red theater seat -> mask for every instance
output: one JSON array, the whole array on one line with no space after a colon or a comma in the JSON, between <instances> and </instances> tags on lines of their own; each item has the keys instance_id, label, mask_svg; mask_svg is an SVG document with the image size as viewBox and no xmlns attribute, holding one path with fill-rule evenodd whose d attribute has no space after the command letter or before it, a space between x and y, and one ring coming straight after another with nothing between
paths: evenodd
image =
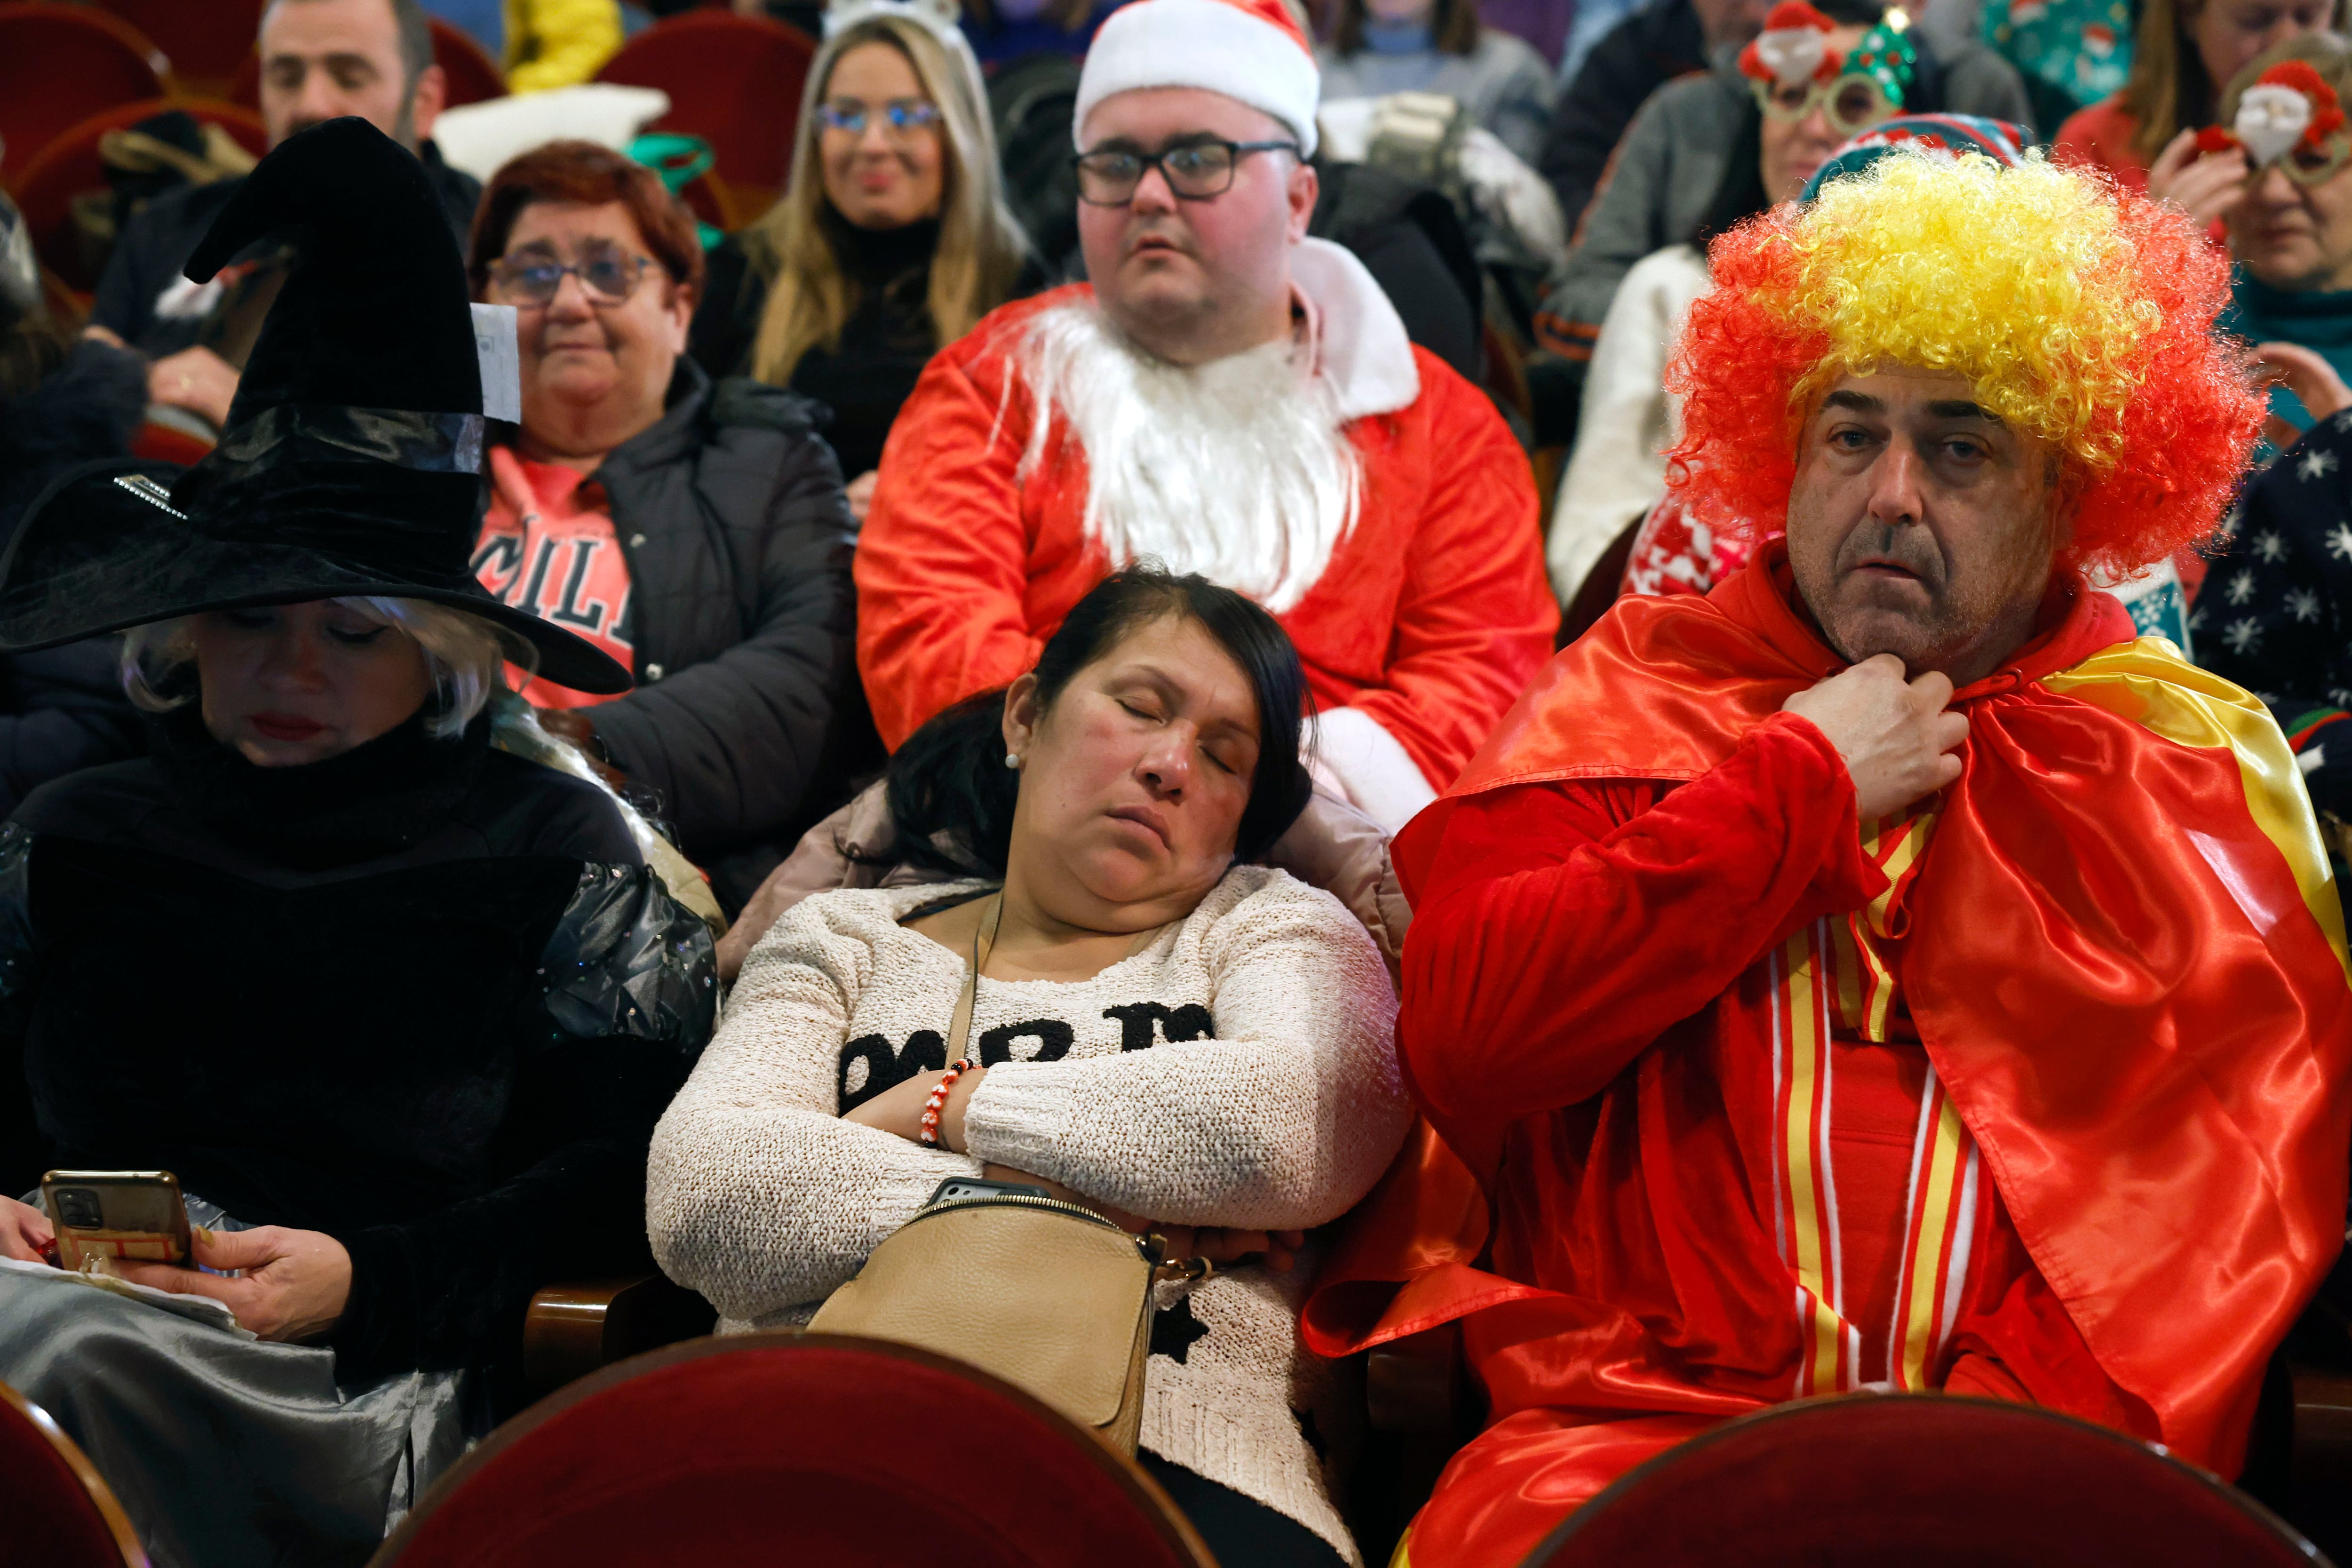
<instances>
[{"instance_id":1,"label":"red theater seat","mask_svg":"<svg viewBox=\"0 0 2352 1568\"><path fill-rule=\"evenodd\" d=\"M166 61L140 33L116 17L89 6L31 1L0 5L0 135L6 142L0 153L0 180L13 191L18 176L53 139L92 115L119 105L163 96Z\"/></svg>"},{"instance_id":2,"label":"red theater seat","mask_svg":"<svg viewBox=\"0 0 2352 1568\"><path fill-rule=\"evenodd\" d=\"M98 0L99 5L139 31L169 59L172 78L180 90L192 94L226 95L252 51L267 0Z\"/></svg>"},{"instance_id":3,"label":"red theater seat","mask_svg":"<svg viewBox=\"0 0 2352 1568\"><path fill-rule=\"evenodd\" d=\"M1029 1395L950 1360L907 1347L845 1336L772 1334L693 1341L625 1362L571 1385L500 1428L437 1484L373 1559L374 1568L648 1568L677 1563L784 1563L809 1568L1214 1568L1201 1541L1142 1470Z\"/></svg>"},{"instance_id":4,"label":"red theater seat","mask_svg":"<svg viewBox=\"0 0 2352 1568\"><path fill-rule=\"evenodd\" d=\"M456 107L506 96L509 90L500 64L470 35L438 17L431 17L435 60L441 66L447 82L444 107Z\"/></svg>"},{"instance_id":5,"label":"red theater seat","mask_svg":"<svg viewBox=\"0 0 2352 1568\"><path fill-rule=\"evenodd\" d=\"M1642 1465L1580 1510L1528 1559L1524 1568L1679 1568L1729 1563L1750 1568L2063 1568L2109 1563L2158 1568L2310 1568L2317 1553L2261 1505L2206 1474L2105 1429L2028 1405L1936 1395L1863 1396L1800 1401L1736 1421Z\"/></svg>"},{"instance_id":6,"label":"red theater seat","mask_svg":"<svg viewBox=\"0 0 2352 1568\"><path fill-rule=\"evenodd\" d=\"M147 1568L148 1561L124 1511L79 1447L44 1412L0 1383L0 1556L9 1563L49 1568Z\"/></svg>"},{"instance_id":7,"label":"red theater seat","mask_svg":"<svg viewBox=\"0 0 2352 1568\"><path fill-rule=\"evenodd\" d=\"M804 83L816 47L814 39L795 28L761 17L739 16L724 11L699 10L671 16L629 40L599 72L597 80L656 88L669 94L673 108L653 129L698 135L713 145L717 177L739 195L743 208L756 215L782 187Z\"/></svg>"},{"instance_id":8,"label":"red theater seat","mask_svg":"<svg viewBox=\"0 0 2352 1568\"><path fill-rule=\"evenodd\" d=\"M177 109L203 123L220 124L240 145L257 156L266 151L266 131L257 113L220 100L155 100L121 105L95 114L58 135L24 170L12 187L40 260L71 286L86 291L96 286L71 232L69 203L79 194L105 188L107 182L98 146L107 132L130 127L152 116Z\"/></svg>"}]
</instances>

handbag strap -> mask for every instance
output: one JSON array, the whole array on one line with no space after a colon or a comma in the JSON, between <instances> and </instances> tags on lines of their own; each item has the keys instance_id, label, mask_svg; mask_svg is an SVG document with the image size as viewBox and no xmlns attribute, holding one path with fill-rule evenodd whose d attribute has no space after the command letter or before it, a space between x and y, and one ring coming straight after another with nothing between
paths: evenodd
<instances>
[{"instance_id":1,"label":"handbag strap","mask_svg":"<svg viewBox=\"0 0 2352 1568\"><path fill-rule=\"evenodd\" d=\"M971 1018L976 1001L976 988L980 973L992 946L1002 917L1003 899L1001 890L991 897L990 904L976 925L970 964L952 1016L944 1066L952 1067L965 1058Z\"/></svg>"},{"instance_id":2,"label":"handbag strap","mask_svg":"<svg viewBox=\"0 0 2352 1568\"><path fill-rule=\"evenodd\" d=\"M977 982L996 940L1003 908L1003 895L1001 889L992 896L989 906L975 928L971 962L952 1016L944 1065L950 1067L965 1059L972 1015L976 1002ZM1174 921L1146 930L1136 936L1120 963L1146 950Z\"/></svg>"}]
</instances>

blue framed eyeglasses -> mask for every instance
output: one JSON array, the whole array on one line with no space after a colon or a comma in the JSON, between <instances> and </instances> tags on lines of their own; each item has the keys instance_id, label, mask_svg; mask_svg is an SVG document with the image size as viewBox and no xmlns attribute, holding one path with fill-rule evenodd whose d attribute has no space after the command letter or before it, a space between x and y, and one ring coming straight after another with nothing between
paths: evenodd
<instances>
[{"instance_id":1,"label":"blue framed eyeglasses","mask_svg":"<svg viewBox=\"0 0 2352 1568\"><path fill-rule=\"evenodd\" d=\"M940 117L938 106L925 100L905 99L891 100L879 108L880 121L887 136L894 140L903 140L937 126ZM816 116L823 129L862 137L877 111L861 102L847 100L818 105Z\"/></svg>"}]
</instances>

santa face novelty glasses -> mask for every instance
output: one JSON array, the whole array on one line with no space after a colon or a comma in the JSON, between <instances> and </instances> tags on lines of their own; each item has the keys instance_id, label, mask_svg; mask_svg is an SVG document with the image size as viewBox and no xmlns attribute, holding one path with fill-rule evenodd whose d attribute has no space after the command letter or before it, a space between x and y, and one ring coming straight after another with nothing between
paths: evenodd
<instances>
[{"instance_id":1,"label":"santa face novelty glasses","mask_svg":"<svg viewBox=\"0 0 2352 1568\"><path fill-rule=\"evenodd\" d=\"M1117 207L1131 201L1146 172L1158 167L1174 196L1188 201L1206 201L1232 188L1240 159L1248 153L1286 150L1296 155L1300 150L1297 143L1286 140L1238 142L1200 138L1149 154L1135 149L1101 148L1076 156L1080 198L1090 205Z\"/></svg>"},{"instance_id":2,"label":"santa face novelty glasses","mask_svg":"<svg viewBox=\"0 0 2352 1568\"><path fill-rule=\"evenodd\" d=\"M2315 186L2332 180L2352 156L2352 136L2335 93L2306 61L2292 60L2271 68L2242 92L2230 130L2210 127L2198 137L2199 153L2218 153L2234 145L2244 153L2252 183L2273 166L2298 185Z\"/></svg>"},{"instance_id":3,"label":"santa face novelty glasses","mask_svg":"<svg viewBox=\"0 0 2352 1568\"><path fill-rule=\"evenodd\" d=\"M1751 89L1763 114L1776 121L1790 122L1803 120L1817 108L1822 110L1829 126L1844 136L1853 136L1900 112L1903 106L1891 99L1874 77L1849 71L1825 82L1811 81L1790 85L1777 81L1750 79Z\"/></svg>"},{"instance_id":4,"label":"santa face novelty glasses","mask_svg":"<svg viewBox=\"0 0 2352 1568\"><path fill-rule=\"evenodd\" d=\"M1917 53L1908 36L1911 25L1906 12L1894 5L1845 52L1835 48L1836 23L1804 0L1783 0L1770 11L1762 32L1739 54L1738 66L1765 117L1780 123L1798 122L1821 110L1829 128L1842 137L1851 137L1904 111L1905 99L1916 79Z\"/></svg>"}]
</instances>

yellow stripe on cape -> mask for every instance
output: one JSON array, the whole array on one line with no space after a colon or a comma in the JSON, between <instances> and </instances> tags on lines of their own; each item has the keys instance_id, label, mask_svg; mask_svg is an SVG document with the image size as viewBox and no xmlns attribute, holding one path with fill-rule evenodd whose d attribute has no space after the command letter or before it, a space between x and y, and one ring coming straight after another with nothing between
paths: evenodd
<instances>
[{"instance_id":1,"label":"yellow stripe on cape","mask_svg":"<svg viewBox=\"0 0 2352 1568\"><path fill-rule=\"evenodd\" d=\"M2305 903L2351 980L2342 912L2327 854L2293 752L2272 715L2258 699L2227 680L2188 662L2168 639L2144 636L2134 642L2111 646L2073 668L2042 678L2044 688L2116 714L2178 744L2205 749L2228 748L2238 762L2247 806L2256 826L2278 849L2294 875Z\"/></svg>"}]
</instances>

